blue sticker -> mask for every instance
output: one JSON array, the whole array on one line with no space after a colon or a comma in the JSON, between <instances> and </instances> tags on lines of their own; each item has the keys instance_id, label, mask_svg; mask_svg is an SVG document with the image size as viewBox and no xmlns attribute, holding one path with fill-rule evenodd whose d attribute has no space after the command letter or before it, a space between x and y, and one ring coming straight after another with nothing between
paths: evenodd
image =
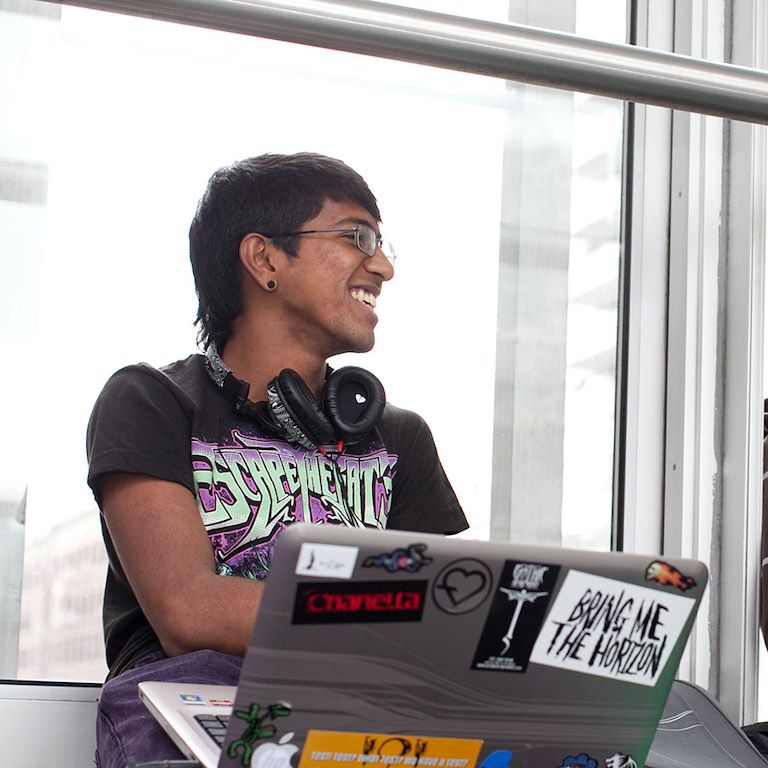
<instances>
[{"instance_id":1,"label":"blue sticker","mask_svg":"<svg viewBox=\"0 0 768 768\"><path fill-rule=\"evenodd\" d=\"M183 702L188 703L203 703L202 697L198 695L188 694L180 694L180 698Z\"/></svg>"},{"instance_id":2,"label":"blue sticker","mask_svg":"<svg viewBox=\"0 0 768 768\"><path fill-rule=\"evenodd\" d=\"M586 753L581 753L579 754L566 756L557 768L598 768L598 762L596 760Z\"/></svg>"},{"instance_id":3,"label":"blue sticker","mask_svg":"<svg viewBox=\"0 0 768 768\"><path fill-rule=\"evenodd\" d=\"M498 750L489 754L484 760L480 766L480 768L510 768L510 762L513 756L513 752L508 750Z\"/></svg>"}]
</instances>

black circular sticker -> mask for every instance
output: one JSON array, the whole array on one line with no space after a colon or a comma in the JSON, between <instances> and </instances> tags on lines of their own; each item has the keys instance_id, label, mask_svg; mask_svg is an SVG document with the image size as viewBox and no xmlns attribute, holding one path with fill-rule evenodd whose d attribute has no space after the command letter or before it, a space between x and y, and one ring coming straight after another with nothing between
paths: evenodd
<instances>
[{"instance_id":1,"label":"black circular sticker","mask_svg":"<svg viewBox=\"0 0 768 768\"><path fill-rule=\"evenodd\" d=\"M432 584L432 598L437 607L444 612L455 615L467 613L479 607L488 597L492 588L492 575L490 569L481 561L469 558L465 558L446 565L440 572Z\"/></svg>"}]
</instances>

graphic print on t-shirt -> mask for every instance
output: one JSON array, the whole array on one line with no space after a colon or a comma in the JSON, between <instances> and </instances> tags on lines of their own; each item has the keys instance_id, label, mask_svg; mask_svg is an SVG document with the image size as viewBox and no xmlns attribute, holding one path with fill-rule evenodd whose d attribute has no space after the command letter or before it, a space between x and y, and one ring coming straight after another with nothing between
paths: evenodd
<instances>
[{"instance_id":1,"label":"graphic print on t-shirt","mask_svg":"<svg viewBox=\"0 0 768 768\"><path fill-rule=\"evenodd\" d=\"M363 455L341 455L336 459L289 445L278 439L250 437L232 430L232 444L224 446L192 438L192 466L198 506L214 551L219 572L261 579L266 575L277 536L286 525L296 522L326 523L384 528L390 508L392 485L397 459L380 446Z\"/></svg>"}]
</instances>

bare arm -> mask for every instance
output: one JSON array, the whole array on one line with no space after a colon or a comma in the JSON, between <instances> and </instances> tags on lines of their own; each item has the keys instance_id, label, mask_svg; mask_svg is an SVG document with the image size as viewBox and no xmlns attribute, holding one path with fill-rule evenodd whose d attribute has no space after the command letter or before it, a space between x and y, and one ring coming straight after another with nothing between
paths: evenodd
<instances>
[{"instance_id":1,"label":"bare arm","mask_svg":"<svg viewBox=\"0 0 768 768\"><path fill-rule=\"evenodd\" d=\"M244 656L261 599L263 583L237 577L223 577L216 574L210 543L191 492L179 484L143 475L121 473L103 477L100 488L104 516L118 556L141 607L157 635L164 650L170 656L201 649L211 649Z\"/></svg>"}]
</instances>

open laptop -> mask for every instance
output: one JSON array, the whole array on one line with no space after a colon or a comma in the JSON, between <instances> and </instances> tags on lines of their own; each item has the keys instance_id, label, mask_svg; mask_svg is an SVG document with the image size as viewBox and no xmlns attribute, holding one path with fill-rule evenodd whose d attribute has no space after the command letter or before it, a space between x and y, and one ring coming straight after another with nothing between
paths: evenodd
<instances>
[{"instance_id":1,"label":"open laptop","mask_svg":"<svg viewBox=\"0 0 768 768\"><path fill-rule=\"evenodd\" d=\"M643 766L707 581L706 567L697 561L486 542L409 532L294 525L281 534L237 689L142 682L140 695L186 754L211 768L514 768L639 768ZM217 729L222 748L205 732L196 740L182 729L199 724L194 715L226 714L233 694L234 702L226 730Z\"/></svg>"}]
</instances>

